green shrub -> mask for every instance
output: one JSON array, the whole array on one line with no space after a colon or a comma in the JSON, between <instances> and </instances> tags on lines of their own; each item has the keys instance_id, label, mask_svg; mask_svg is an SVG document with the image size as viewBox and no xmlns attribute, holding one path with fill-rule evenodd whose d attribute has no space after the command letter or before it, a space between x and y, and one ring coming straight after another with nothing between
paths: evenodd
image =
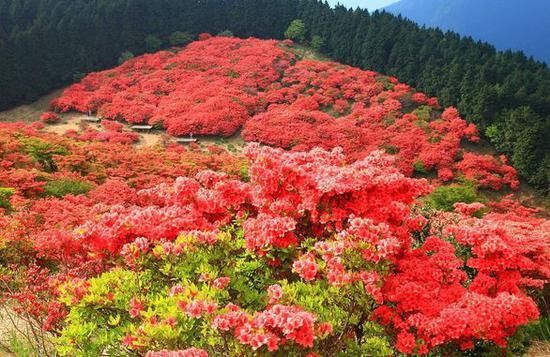
<instances>
[{"instance_id":1,"label":"green shrub","mask_svg":"<svg viewBox=\"0 0 550 357\"><path fill-rule=\"evenodd\" d=\"M429 106L424 105L419 107L415 110L412 112L421 120L426 121L430 121L432 110L433 109Z\"/></svg>"},{"instance_id":2,"label":"green shrub","mask_svg":"<svg viewBox=\"0 0 550 357\"><path fill-rule=\"evenodd\" d=\"M468 182L461 185L457 185L443 186L439 187L427 197L425 201L427 205L437 210L450 211L454 209L454 204L458 202L471 203L480 201L480 199L477 195L476 189L472 183Z\"/></svg>"},{"instance_id":3,"label":"green shrub","mask_svg":"<svg viewBox=\"0 0 550 357\"><path fill-rule=\"evenodd\" d=\"M243 165L240 170L240 175L241 179L245 182L249 182L250 180L249 172L248 170L248 166L243 164Z\"/></svg>"},{"instance_id":4,"label":"green shrub","mask_svg":"<svg viewBox=\"0 0 550 357\"><path fill-rule=\"evenodd\" d=\"M306 30L304 22L301 20L297 19L292 21L287 29L284 34L286 39L290 39L299 43L301 43L304 41L305 37Z\"/></svg>"},{"instance_id":5,"label":"green shrub","mask_svg":"<svg viewBox=\"0 0 550 357\"><path fill-rule=\"evenodd\" d=\"M335 333L316 337L317 345L340 350L340 356L393 356L394 352L383 328L366 318L374 305L373 300L365 296L362 284L336 286L324 281L308 282L284 279L260 257L247 251L243 228L238 224L225 227L217 236L215 246L203 242L196 237L182 234L171 244L150 242L144 238L126 246L126 250L131 253L124 257L129 267L118 267L86 281L75 279L59 287L59 302L65 305L69 311L66 321L55 342L60 356L142 356L146 350L192 346L207 350L211 356L264 356L268 355L238 342L232 335L214 327L215 316L226 313L230 302L252 315L270 308L269 295L266 288L278 282L283 294L277 303L286 306L298 306L306 312L316 312L317 323L326 322L332 326ZM213 313L205 313L192 317L185 308L196 302L215 302L218 310ZM277 356L305 356L300 346L291 341L280 345ZM339 336L343 336L351 324L356 324L362 333L361 337L340 342ZM215 287L215 279L224 277L228 280L226 287Z\"/></svg>"},{"instance_id":6,"label":"green shrub","mask_svg":"<svg viewBox=\"0 0 550 357\"><path fill-rule=\"evenodd\" d=\"M42 165L44 171L49 172L53 172L57 171L57 166L54 160L54 155L67 155L68 153L67 149L61 146L45 142L39 139L31 138L21 138L20 141L24 145L26 153L32 157L35 160Z\"/></svg>"},{"instance_id":7,"label":"green shrub","mask_svg":"<svg viewBox=\"0 0 550 357\"><path fill-rule=\"evenodd\" d=\"M132 52L128 51L124 51L120 56L118 60L118 64L120 65L129 60L133 58L134 58L134 54Z\"/></svg>"},{"instance_id":8,"label":"green shrub","mask_svg":"<svg viewBox=\"0 0 550 357\"><path fill-rule=\"evenodd\" d=\"M412 164L415 171L415 172L423 174L426 174L428 171L425 166L424 162L420 160L417 161Z\"/></svg>"},{"instance_id":9,"label":"green shrub","mask_svg":"<svg viewBox=\"0 0 550 357\"><path fill-rule=\"evenodd\" d=\"M158 51L161 47L162 45L162 41L157 37L153 35L149 35L144 39L146 51L151 53L154 52Z\"/></svg>"},{"instance_id":10,"label":"green shrub","mask_svg":"<svg viewBox=\"0 0 550 357\"><path fill-rule=\"evenodd\" d=\"M314 35L311 40L311 47L316 51L320 51L323 47L325 42L323 38L317 35Z\"/></svg>"},{"instance_id":11,"label":"green shrub","mask_svg":"<svg viewBox=\"0 0 550 357\"><path fill-rule=\"evenodd\" d=\"M193 41L193 36L189 33L187 32L178 31L171 33L168 39L171 46L182 46L187 44Z\"/></svg>"},{"instance_id":12,"label":"green shrub","mask_svg":"<svg viewBox=\"0 0 550 357\"><path fill-rule=\"evenodd\" d=\"M68 194L77 195L84 194L90 191L93 187L90 183L79 181L77 180L64 179L60 180L56 180L47 182L44 187L44 192L46 196L51 196L61 198Z\"/></svg>"},{"instance_id":13,"label":"green shrub","mask_svg":"<svg viewBox=\"0 0 550 357\"><path fill-rule=\"evenodd\" d=\"M11 188L4 188L0 187L0 208L2 208L6 210L6 211L10 211L12 208L10 202L10 197L15 193L15 189Z\"/></svg>"},{"instance_id":14,"label":"green shrub","mask_svg":"<svg viewBox=\"0 0 550 357\"><path fill-rule=\"evenodd\" d=\"M233 31L232 33L230 30L225 30L221 32L216 36L223 37L234 37Z\"/></svg>"}]
</instances>

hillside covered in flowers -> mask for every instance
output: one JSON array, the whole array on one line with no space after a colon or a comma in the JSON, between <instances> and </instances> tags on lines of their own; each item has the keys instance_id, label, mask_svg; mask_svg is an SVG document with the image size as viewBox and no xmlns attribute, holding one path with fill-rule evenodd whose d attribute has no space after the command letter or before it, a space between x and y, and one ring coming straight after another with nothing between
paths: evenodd
<instances>
[{"instance_id":1,"label":"hillside covered in flowers","mask_svg":"<svg viewBox=\"0 0 550 357\"><path fill-rule=\"evenodd\" d=\"M550 275L550 222L536 209L523 206L512 193L520 187L515 170L502 158L466 150L480 140L476 127L463 121L455 108L441 108L436 98L430 98L393 78L327 61L304 58L302 49L289 42L203 36L187 47L140 56L110 70L90 74L52 102L52 111L41 116L47 126L68 111L93 112L102 119L103 132L88 129L59 136L43 131L44 124L0 124L0 277L3 304L30 323L38 353L63 355L230 356L268 355L303 356L344 356L441 355L518 353L525 331L546 313L538 305ZM165 145L135 148L136 135L122 130L122 122L153 125L175 136L197 135L240 136L249 143L241 152L215 147Z\"/></svg>"}]
</instances>

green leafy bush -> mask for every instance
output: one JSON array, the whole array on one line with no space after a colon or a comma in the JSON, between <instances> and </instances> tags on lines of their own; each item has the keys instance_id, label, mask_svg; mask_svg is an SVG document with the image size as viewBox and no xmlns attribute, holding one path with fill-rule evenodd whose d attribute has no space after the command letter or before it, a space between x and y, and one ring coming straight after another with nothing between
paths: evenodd
<instances>
[{"instance_id":1,"label":"green leafy bush","mask_svg":"<svg viewBox=\"0 0 550 357\"><path fill-rule=\"evenodd\" d=\"M434 209L446 211L452 211L454 208L454 204L458 202L470 203L482 201L477 195L477 191L473 183L467 182L460 185L440 186L426 198L425 203Z\"/></svg>"},{"instance_id":2,"label":"green leafy bush","mask_svg":"<svg viewBox=\"0 0 550 357\"><path fill-rule=\"evenodd\" d=\"M153 243L143 238L125 246L122 252L127 266L114 269L89 280L73 280L61 287L59 301L69 309L67 323L57 340L58 354L65 356L106 354L112 356L141 354L153 346L160 348L184 348L191 345L208 351L210 355L251 356L259 352L234 338L231 332L217 325L220 317L232 315L231 302L242 308L242 313L254 316L273 307L273 297L265 288L280 281L277 306L298 306L305 311L316 311L316 340L321 349L329 354L391 356L393 351L382 327L368 320L368 315L372 308L373 300L365 294L361 283L339 286L331 285L327 281L305 282L294 279L280 279L281 270L267 265L265 260L247 250L242 228L238 223L225 228L217 237L217 243L213 245L189 235L180 235L175 242ZM303 348L290 337L278 347L281 356L304 356ZM362 332L360 339L339 339L351 324L358 325ZM319 328L329 323L334 334L319 332ZM192 307L202 305L204 310L195 312Z\"/></svg>"},{"instance_id":3,"label":"green leafy bush","mask_svg":"<svg viewBox=\"0 0 550 357\"><path fill-rule=\"evenodd\" d=\"M303 42L305 38L306 28L304 22L301 20L297 19L292 21L287 29L284 34L286 38L301 43Z\"/></svg>"},{"instance_id":4,"label":"green leafy bush","mask_svg":"<svg viewBox=\"0 0 550 357\"><path fill-rule=\"evenodd\" d=\"M84 194L88 192L93 188L92 184L76 180L64 179L59 180L55 180L47 182L44 186L44 192L46 196L51 196L61 198L68 194L77 195Z\"/></svg>"},{"instance_id":5,"label":"green leafy bush","mask_svg":"<svg viewBox=\"0 0 550 357\"><path fill-rule=\"evenodd\" d=\"M316 51L320 51L323 47L325 43L325 40L321 37L317 35L314 35L311 39L311 47Z\"/></svg>"},{"instance_id":6,"label":"green leafy bush","mask_svg":"<svg viewBox=\"0 0 550 357\"><path fill-rule=\"evenodd\" d=\"M67 149L61 146L49 143L36 138L26 138L24 137L19 139L24 146L26 153L32 157L35 160L42 165L43 169L47 172L53 172L57 171L57 166L54 160L54 155L67 155L68 153Z\"/></svg>"},{"instance_id":7,"label":"green leafy bush","mask_svg":"<svg viewBox=\"0 0 550 357\"><path fill-rule=\"evenodd\" d=\"M124 51L120 56L118 60L118 63L119 65L122 64L127 61L133 58L134 58L134 54L132 52L128 51Z\"/></svg>"},{"instance_id":8,"label":"green leafy bush","mask_svg":"<svg viewBox=\"0 0 550 357\"><path fill-rule=\"evenodd\" d=\"M234 37L234 35L232 31L229 30L225 30L221 32L216 36L223 37Z\"/></svg>"},{"instance_id":9,"label":"green leafy bush","mask_svg":"<svg viewBox=\"0 0 550 357\"><path fill-rule=\"evenodd\" d=\"M428 171L425 166L424 162L420 160L417 161L413 163L413 165L415 172L422 174L426 174Z\"/></svg>"},{"instance_id":10,"label":"green leafy bush","mask_svg":"<svg viewBox=\"0 0 550 357\"><path fill-rule=\"evenodd\" d=\"M168 39L171 46L182 46L187 44L193 41L193 36L189 33L187 32L178 31L171 33Z\"/></svg>"},{"instance_id":11,"label":"green leafy bush","mask_svg":"<svg viewBox=\"0 0 550 357\"><path fill-rule=\"evenodd\" d=\"M12 210L11 209L10 198L15 192L15 189L11 188L4 188L0 187L0 208L2 208L8 211Z\"/></svg>"},{"instance_id":12,"label":"green leafy bush","mask_svg":"<svg viewBox=\"0 0 550 357\"><path fill-rule=\"evenodd\" d=\"M161 47L162 46L162 42L160 39L153 35L149 35L144 39L145 45L145 49L146 47L147 52L154 52L158 51Z\"/></svg>"}]
</instances>

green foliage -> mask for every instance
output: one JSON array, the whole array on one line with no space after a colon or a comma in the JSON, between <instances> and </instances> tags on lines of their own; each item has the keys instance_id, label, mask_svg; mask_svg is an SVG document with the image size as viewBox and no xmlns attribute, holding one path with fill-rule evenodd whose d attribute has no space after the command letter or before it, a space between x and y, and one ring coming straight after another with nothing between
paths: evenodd
<instances>
[{"instance_id":1,"label":"green foliage","mask_svg":"<svg viewBox=\"0 0 550 357\"><path fill-rule=\"evenodd\" d=\"M421 106L419 107L413 111L413 115L414 114L421 120L428 122L430 121L432 111L432 107L428 106Z\"/></svg>"},{"instance_id":2,"label":"green foliage","mask_svg":"<svg viewBox=\"0 0 550 357\"><path fill-rule=\"evenodd\" d=\"M361 326L361 331L363 336L359 342L349 341L344 351L338 353L337 356L341 357L350 356L375 356L379 357L388 356L395 356L395 352L392 348L390 343L385 334L384 328L372 322L368 321Z\"/></svg>"},{"instance_id":3,"label":"green foliage","mask_svg":"<svg viewBox=\"0 0 550 357\"><path fill-rule=\"evenodd\" d=\"M162 41L157 37L153 35L149 35L144 39L145 45L145 47L147 52L154 52L158 51L161 47L162 45Z\"/></svg>"},{"instance_id":4,"label":"green foliage","mask_svg":"<svg viewBox=\"0 0 550 357\"><path fill-rule=\"evenodd\" d=\"M168 39L171 46L182 46L187 44L193 41L193 37L190 33L186 32L178 31L174 31L176 32L171 33Z\"/></svg>"},{"instance_id":5,"label":"green foliage","mask_svg":"<svg viewBox=\"0 0 550 357\"><path fill-rule=\"evenodd\" d=\"M494 124L486 128L485 133L486 137L490 139L493 142L498 142L501 140L502 140L498 126Z\"/></svg>"},{"instance_id":6,"label":"green foliage","mask_svg":"<svg viewBox=\"0 0 550 357\"><path fill-rule=\"evenodd\" d=\"M140 292L140 281L146 276L130 271L118 269L103 274L99 277L88 281L89 285L86 296L79 303L74 303L72 295L73 289L78 287L73 285L60 288L60 302L64 303L71 308L70 312L67 318L67 323L62 333L56 341L58 351L61 356L99 356L106 352L113 356L124 356L124 350L119 343L127 332L131 331L132 324L131 319L127 311L131 298ZM112 293L112 297L108 296Z\"/></svg>"},{"instance_id":7,"label":"green foliage","mask_svg":"<svg viewBox=\"0 0 550 357\"><path fill-rule=\"evenodd\" d=\"M14 331L9 331L4 330L2 338L5 342L8 336L6 348L0 347L0 352L5 352L9 356L13 355L19 357L33 357L39 355L37 349L24 338L20 336L18 336L18 332Z\"/></svg>"},{"instance_id":8,"label":"green foliage","mask_svg":"<svg viewBox=\"0 0 550 357\"><path fill-rule=\"evenodd\" d=\"M139 336L138 344L145 350L152 347L156 349L174 349L193 346L207 350L213 355L220 355L224 350L227 355L254 355L254 351L229 338L227 334L212 327L212 315L204 314L198 317L190 317L182 307L193 301L215 301L221 310L230 302L251 313L265 310L269 304L266 287L279 282L284 291L280 304L298 306L315 314L319 322L330 322L334 328L333 339L318 337L320 348L335 355L343 351L341 355L364 355L391 356L393 352L382 328L368 319L374 303L371 297L365 293L361 282L341 287L330 285L325 281L304 282L292 276L281 276L283 271L267 265L265 259L246 250L243 228L237 223L224 227L215 245L201 243L191 236L181 235L173 242L179 253L168 252L163 243L152 244L145 252L134 243L128 248L132 261L128 268L118 268L88 280L74 280L60 287L59 301L70 310L65 325L56 341L60 356L108 355L119 356L142 353L140 349L129 350L121 343L128 336ZM339 338L352 325L356 325L360 335L356 341ZM230 277L227 288L214 288L210 282L219 277ZM290 342L280 350L281 355L299 355ZM132 313L132 304L139 300L140 309ZM179 293L171 293L173 286L179 286ZM175 322L171 325L164 323L169 319Z\"/></svg>"},{"instance_id":9,"label":"green foliage","mask_svg":"<svg viewBox=\"0 0 550 357\"><path fill-rule=\"evenodd\" d=\"M15 189L11 188L6 188L0 187L0 208L1 208L9 212L12 209L10 201L11 196L16 192Z\"/></svg>"},{"instance_id":10,"label":"green foliage","mask_svg":"<svg viewBox=\"0 0 550 357\"><path fill-rule=\"evenodd\" d=\"M314 49L316 51L320 51L324 45L325 41L324 40L321 36L315 35L314 35L311 40L311 42L310 44L313 50Z\"/></svg>"},{"instance_id":11,"label":"green foliage","mask_svg":"<svg viewBox=\"0 0 550 357\"><path fill-rule=\"evenodd\" d=\"M85 354L100 355L102 350L113 356L124 355L128 351L120 344L123 338L141 328L144 341L149 341L149 346L163 346L167 348L192 344L197 347L220 346L223 341L206 320L190 317L177 306L181 299L202 299L226 303L230 300L229 291L212 288L209 284L201 283L200 277L207 275L213 278L228 275L231 279L231 294L242 307L259 309L265 307L266 301L265 284L273 281L264 262L244 249L244 237L240 228L230 226L227 232L219 235L220 242L212 247L201 246L190 237L180 236L175 243L186 247L181 256L168 255L161 244L154 247L151 254L141 256L139 262L141 267L138 271L122 269L116 269L82 283L88 286L84 297L76 302L74 298L74 282L61 288L60 301L70 308L67 324L57 341L59 354L66 357ZM132 317L129 313L131 298L139 298L145 307L139 317ZM176 318L177 326L172 328L164 324L154 324L149 322L153 316L161 322L167 318ZM173 297L169 292L170 287L179 284L185 288L185 293Z\"/></svg>"},{"instance_id":12,"label":"green foliage","mask_svg":"<svg viewBox=\"0 0 550 357\"><path fill-rule=\"evenodd\" d=\"M529 107L521 107L516 109L507 111L503 114L502 120L487 127L485 134L496 147L500 151L506 153L511 159L514 166L518 171L522 175L529 178L529 182L542 190L546 194L550 193L550 117L543 118Z\"/></svg>"},{"instance_id":13,"label":"green foliage","mask_svg":"<svg viewBox=\"0 0 550 357\"><path fill-rule=\"evenodd\" d=\"M481 201L477 194L475 186L469 182L458 185L440 186L425 199L425 203L434 209L446 211L452 211L455 203L460 202L468 203L479 202Z\"/></svg>"},{"instance_id":14,"label":"green foliage","mask_svg":"<svg viewBox=\"0 0 550 357\"><path fill-rule=\"evenodd\" d=\"M229 30L225 30L221 32L216 36L225 37L234 37L234 35L232 31Z\"/></svg>"},{"instance_id":15,"label":"green foliage","mask_svg":"<svg viewBox=\"0 0 550 357\"><path fill-rule=\"evenodd\" d=\"M428 173L428 172L423 161L419 160L415 162L414 161L413 165L414 171L421 174L425 174Z\"/></svg>"},{"instance_id":16,"label":"green foliage","mask_svg":"<svg viewBox=\"0 0 550 357\"><path fill-rule=\"evenodd\" d=\"M550 318L546 317L541 317L541 319L535 322L519 328L515 335L508 339L509 349L508 356L517 356L524 355L532 345L533 341L541 341L550 342Z\"/></svg>"},{"instance_id":17,"label":"green foliage","mask_svg":"<svg viewBox=\"0 0 550 357\"><path fill-rule=\"evenodd\" d=\"M42 165L44 171L49 172L53 172L57 171L57 167L54 158L55 155L64 155L68 154L67 149L61 146L49 143L36 138L21 137L20 140L24 146L25 152L29 155L35 160Z\"/></svg>"},{"instance_id":18,"label":"green foliage","mask_svg":"<svg viewBox=\"0 0 550 357\"><path fill-rule=\"evenodd\" d=\"M128 51L124 51L120 56L118 60L118 63L119 65L122 64L127 61L133 58L134 58L134 54L132 52Z\"/></svg>"},{"instance_id":19,"label":"green foliage","mask_svg":"<svg viewBox=\"0 0 550 357\"><path fill-rule=\"evenodd\" d=\"M248 166L244 164L243 165L240 170L240 177L243 182L249 182L250 178L248 168Z\"/></svg>"},{"instance_id":20,"label":"green foliage","mask_svg":"<svg viewBox=\"0 0 550 357\"><path fill-rule=\"evenodd\" d=\"M233 70L229 70L227 74L230 78L239 78L240 76L241 75L237 72Z\"/></svg>"},{"instance_id":21,"label":"green foliage","mask_svg":"<svg viewBox=\"0 0 550 357\"><path fill-rule=\"evenodd\" d=\"M59 198L63 197L68 194L76 195L85 194L90 191L93 187L93 185L89 183L76 180L65 179L56 180L48 181L44 186L44 194L47 196L57 197Z\"/></svg>"},{"instance_id":22,"label":"green foliage","mask_svg":"<svg viewBox=\"0 0 550 357\"><path fill-rule=\"evenodd\" d=\"M304 23L302 20L296 19L291 22L289 26L285 32L285 38L293 40L299 43L302 43L305 39L306 28Z\"/></svg>"}]
</instances>

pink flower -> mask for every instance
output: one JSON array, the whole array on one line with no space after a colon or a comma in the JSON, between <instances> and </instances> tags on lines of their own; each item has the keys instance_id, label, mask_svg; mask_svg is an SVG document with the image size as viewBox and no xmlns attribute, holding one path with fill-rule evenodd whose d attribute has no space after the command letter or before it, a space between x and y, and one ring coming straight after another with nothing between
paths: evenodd
<instances>
[{"instance_id":1,"label":"pink flower","mask_svg":"<svg viewBox=\"0 0 550 357\"><path fill-rule=\"evenodd\" d=\"M129 312L131 317L135 318L139 316L142 311L144 311L144 306L142 302L137 298L133 297L130 301L130 308Z\"/></svg>"},{"instance_id":2,"label":"pink flower","mask_svg":"<svg viewBox=\"0 0 550 357\"><path fill-rule=\"evenodd\" d=\"M228 277L221 277L216 279L215 279L212 285L214 287L222 290L226 288L230 283L230 278Z\"/></svg>"},{"instance_id":3,"label":"pink flower","mask_svg":"<svg viewBox=\"0 0 550 357\"><path fill-rule=\"evenodd\" d=\"M326 323L322 323L317 326L316 331L318 336L324 336L332 333L333 331L333 327L331 323L325 322Z\"/></svg>"},{"instance_id":4,"label":"pink flower","mask_svg":"<svg viewBox=\"0 0 550 357\"><path fill-rule=\"evenodd\" d=\"M170 289L170 296L175 296L184 292L185 289L179 284L178 284L174 286Z\"/></svg>"},{"instance_id":5,"label":"pink flower","mask_svg":"<svg viewBox=\"0 0 550 357\"><path fill-rule=\"evenodd\" d=\"M268 287L269 304L273 304L278 302L282 297L283 295L283 291L280 285L279 284L275 284Z\"/></svg>"},{"instance_id":6,"label":"pink flower","mask_svg":"<svg viewBox=\"0 0 550 357\"><path fill-rule=\"evenodd\" d=\"M217 303L213 302L208 302L204 304L204 311L208 314L212 314L216 312L218 306Z\"/></svg>"},{"instance_id":7,"label":"pink flower","mask_svg":"<svg viewBox=\"0 0 550 357\"><path fill-rule=\"evenodd\" d=\"M192 301L186 305L186 312L190 317L195 318L199 318L202 314L205 308L204 303L205 302L199 301Z\"/></svg>"},{"instance_id":8,"label":"pink flower","mask_svg":"<svg viewBox=\"0 0 550 357\"><path fill-rule=\"evenodd\" d=\"M131 335L127 335L123 338L122 343L123 345L131 349L137 347L135 343L137 340L137 338Z\"/></svg>"},{"instance_id":9,"label":"pink flower","mask_svg":"<svg viewBox=\"0 0 550 357\"><path fill-rule=\"evenodd\" d=\"M317 273L317 265L314 256L311 254L305 254L293 263L293 270L302 278L307 281L315 280Z\"/></svg>"}]
</instances>

